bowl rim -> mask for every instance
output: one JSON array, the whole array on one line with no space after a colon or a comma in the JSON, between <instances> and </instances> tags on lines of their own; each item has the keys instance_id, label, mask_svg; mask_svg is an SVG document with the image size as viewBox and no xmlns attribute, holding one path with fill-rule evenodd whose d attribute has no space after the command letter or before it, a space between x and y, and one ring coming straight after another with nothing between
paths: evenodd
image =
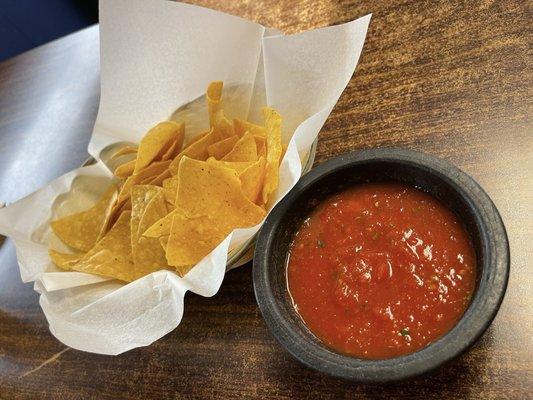
<instances>
[{"instance_id":1,"label":"bowl rim","mask_svg":"<svg viewBox=\"0 0 533 400\"><path fill-rule=\"evenodd\" d=\"M446 161L421 152L393 147L362 150L343 154L317 166L299 180L295 186L274 208L265 221L257 239L253 267L254 291L259 308L271 333L284 348L304 365L332 376L349 380L369 383L398 381L426 373L448 362L463 353L479 339L492 322L504 298L510 273L510 257L508 239L503 222L493 202L476 181L461 170ZM286 319L275 302L268 273L269 250L276 236L278 225L293 203L305 189L342 170L364 164L390 162L410 165L447 182L467 203L474 215L475 222L480 232L483 258L482 275L469 307L455 326L442 337L420 350L398 357L381 360L364 360L341 354L308 340L292 326L291 322Z\"/></svg>"}]
</instances>

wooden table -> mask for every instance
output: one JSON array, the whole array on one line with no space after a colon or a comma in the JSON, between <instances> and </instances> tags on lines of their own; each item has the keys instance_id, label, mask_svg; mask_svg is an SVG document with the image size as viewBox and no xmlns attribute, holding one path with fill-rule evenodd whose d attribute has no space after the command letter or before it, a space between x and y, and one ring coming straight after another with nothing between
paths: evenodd
<instances>
[{"instance_id":1,"label":"wooden table","mask_svg":"<svg viewBox=\"0 0 533 400\"><path fill-rule=\"evenodd\" d=\"M420 150L448 159L473 176L489 193L503 216L511 242L512 269L507 296L492 326L474 348L459 359L428 376L392 385L359 385L333 379L303 367L277 344L264 324L254 299L250 264L228 274L219 293L211 299L187 294L184 320L178 328L150 346L115 357L89 354L66 348L51 335L31 284L21 283L12 242L7 239L0 247L0 399L112 399L177 398L181 399L228 398L286 399L293 398L422 398L525 399L533 395L532 300L532 179L533 163L531 39L526 2L508 0L502 1L441 2L339 1L245 1L223 2L205 0L197 3L258 21L289 33L349 21L372 11L373 18L358 69L320 134L317 163L340 153L366 147L397 145ZM94 26L0 64L0 201L13 202L80 164L87 156L86 147L96 114L99 96L98 29Z\"/></svg>"}]
</instances>

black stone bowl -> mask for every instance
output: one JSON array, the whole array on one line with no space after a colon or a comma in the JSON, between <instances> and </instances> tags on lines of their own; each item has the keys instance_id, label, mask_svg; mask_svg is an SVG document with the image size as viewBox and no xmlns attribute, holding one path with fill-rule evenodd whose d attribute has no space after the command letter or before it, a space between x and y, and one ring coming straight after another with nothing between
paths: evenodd
<instances>
[{"instance_id":1,"label":"black stone bowl","mask_svg":"<svg viewBox=\"0 0 533 400\"><path fill-rule=\"evenodd\" d=\"M467 350L484 332L492 322L504 297L508 280L510 256L507 235L499 213L486 193L472 178L447 162L422 153L396 148L382 148L345 154L318 166L305 175L279 204L271 212L260 231L255 250L253 270L254 290L259 307L268 327L279 342L299 361L311 368L333 376L360 382L389 382L408 378L433 370ZM345 188L362 183L379 181L399 182L419 188L432 195L456 213L463 223L475 248L477 259L477 284L470 305L456 326L441 338L422 349L408 355L382 360L365 360L337 353L326 346L310 332L294 309L287 289L286 272L287 255L293 236L304 218L326 197Z\"/></svg>"}]
</instances>

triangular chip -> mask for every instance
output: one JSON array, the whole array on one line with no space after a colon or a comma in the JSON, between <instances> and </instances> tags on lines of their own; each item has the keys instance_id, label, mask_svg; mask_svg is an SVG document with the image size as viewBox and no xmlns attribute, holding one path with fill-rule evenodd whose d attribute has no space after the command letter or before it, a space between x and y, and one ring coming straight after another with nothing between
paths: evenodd
<instances>
[{"instance_id":1,"label":"triangular chip","mask_svg":"<svg viewBox=\"0 0 533 400\"><path fill-rule=\"evenodd\" d=\"M235 135L217 142L207 147L208 153L210 157L213 157L218 160L222 159L222 158L232 150L236 143L239 139L239 137Z\"/></svg>"},{"instance_id":2,"label":"triangular chip","mask_svg":"<svg viewBox=\"0 0 533 400\"><path fill-rule=\"evenodd\" d=\"M236 162L226 161L216 160L215 158L211 157L206 161L209 163L216 166L221 167L233 169L237 174L243 173L242 172L255 162L256 161L240 162Z\"/></svg>"},{"instance_id":3,"label":"triangular chip","mask_svg":"<svg viewBox=\"0 0 533 400\"><path fill-rule=\"evenodd\" d=\"M165 179L162 183L163 191L164 196L167 202L174 204L175 202L176 195L178 182L178 178L179 177L175 176L170 178Z\"/></svg>"},{"instance_id":4,"label":"triangular chip","mask_svg":"<svg viewBox=\"0 0 533 400\"><path fill-rule=\"evenodd\" d=\"M132 187L148 180L149 181L163 173L166 169L167 170L171 162L170 159L166 161L154 162L139 172L127 178L123 184L119 193L118 200L118 206L120 206L123 201L127 200L130 196L130 192Z\"/></svg>"},{"instance_id":5,"label":"triangular chip","mask_svg":"<svg viewBox=\"0 0 533 400\"><path fill-rule=\"evenodd\" d=\"M169 170L167 169L165 169L162 173L151 179L148 183L148 184L152 185L161 186L164 180L171 178L172 176Z\"/></svg>"},{"instance_id":6,"label":"triangular chip","mask_svg":"<svg viewBox=\"0 0 533 400\"><path fill-rule=\"evenodd\" d=\"M173 218L171 231L166 248L166 256L168 264L175 267L179 275L183 277L196 264L200 261L216 247L227 235L230 231L225 227L219 225L216 220L204 215L202 216L188 217L179 213L175 213Z\"/></svg>"},{"instance_id":7,"label":"triangular chip","mask_svg":"<svg viewBox=\"0 0 533 400\"><path fill-rule=\"evenodd\" d=\"M55 250L51 249L49 251L49 255L53 263L57 266L65 270L72 270L72 266L81 260L86 253L61 253Z\"/></svg>"},{"instance_id":8,"label":"triangular chip","mask_svg":"<svg viewBox=\"0 0 533 400\"><path fill-rule=\"evenodd\" d=\"M266 161L264 157L261 157L258 161L254 163L241 173L239 174L239 178L241 182L243 192L248 199L256 204L259 203L258 198L263 186L265 173L265 169Z\"/></svg>"},{"instance_id":9,"label":"triangular chip","mask_svg":"<svg viewBox=\"0 0 533 400\"><path fill-rule=\"evenodd\" d=\"M223 110L219 110L214 116L213 131L215 136L215 140L218 141L228 138L234 135L234 131L232 123L225 117Z\"/></svg>"},{"instance_id":10,"label":"triangular chip","mask_svg":"<svg viewBox=\"0 0 533 400\"><path fill-rule=\"evenodd\" d=\"M136 243L132 244L132 254L134 263L135 275L138 278L167 267L167 264L164 251L160 246L158 238L154 238L142 236L142 232L166 215L167 211L163 195L160 190L148 203L142 212L142 216L138 225ZM134 229L132 223L132 230Z\"/></svg>"},{"instance_id":11,"label":"triangular chip","mask_svg":"<svg viewBox=\"0 0 533 400\"><path fill-rule=\"evenodd\" d=\"M130 212L128 211L121 214L116 223L104 237L88 252L84 256L80 261L72 266L72 270L100 275L117 279L128 282L135 279L131 250L130 235Z\"/></svg>"},{"instance_id":12,"label":"triangular chip","mask_svg":"<svg viewBox=\"0 0 533 400\"><path fill-rule=\"evenodd\" d=\"M280 165L282 161L285 156L288 146L287 144L282 144L282 150L279 163Z\"/></svg>"},{"instance_id":13,"label":"triangular chip","mask_svg":"<svg viewBox=\"0 0 533 400\"><path fill-rule=\"evenodd\" d=\"M136 161L135 160L131 160L131 161L125 163L117 167L114 172L114 175L119 178L124 179L133 174L134 169Z\"/></svg>"},{"instance_id":14,"label":"triangular chip","mask_svg":"<svg viewBox=\"0 0 533 400\"><path fill-rule=\"evenodd\" d=\"M241 137L247 132L251 132L255 136L260 136L265 137L266 132L265 127L254 124L245 120L240 119L238 118L233 119L234 133L240 137Z\"/></svg>"},{"instance_id":15,"label":"triangular chip","mask_svg":"<svg viewBox=\"0 0 533 400\"><path fill-rule=\"evenodd\" d=\"M148 204L158 193L162 191L160 187L149 185L137 185L132 188L131 193L132 212L131 215L131 241L132 249L136 246L138 235L140 221ZM134 248L133 252L135 252Z\"/></svg>"},{"instance_id":16,"label":"triangular chip","mask_svg":"<svg viewBox=\"0 0 533 400\"><path fill-rule=\"evenodd\" d=\"M116 152L112 155L110 159L114 159L122 156L130 154L137 153L137 147L131 146L125 146L123 147L122 147Z\"/></svg>"},{"instance_id":17,"label":"triangular chip","mask_svg":"<svg viewBox=\"0 0 533 400\"><path fill-rule=\"evenodd\" d=\"M221 107L221 102L223 86L223 81L215 81L210 83L207 89L206 94L207 105L210 123L210 126L214 126L215 120L214 116Z\"/></svg>"},{"instance_id":18,"label":"triangular chip","mask_svg":"<svg viewBox=\"0 0 533 400\"><path fill-rule=\"evenodd\" d=\"M253 134L256 145L258 150L263 147L266 146L266 138L265 136L261 136Z\"/></svg>"},{"instance_id":19,"label":"triangular chip","mask_svg":"<svg viewBox=\"0 0 533 400\"><path fill-rule=\"evenodd\" d=\"M241 189L241 183L237 175L233 170L208 163L184 157L180 165L178 178L179 180L175 206L187 215L206 215L215 221L220 229L224 232L236 228L253 226L260 222L265 214L264 210L246 198Z\"/></svg>"},{"instance_id":20,"label":"triangular chip","mask_svg":"<svg viewBox=\"0 0 533 400\"><path fill-rule=\"evenodd\" d=\"M178 212L176 208L175 210L169 213L154 223L147 229L141 235L148 237L158 238L162 236L166 236L170 234L173 216Z\"/></svg>"},{"instance_id":21,"label":"triangular chip","mask_svg":"<svg viewBox=\"0 0 533 400\"><path fill-rule=\"evenodd\" d=\"M51 227L54 233L66 244L71 247L85 252L91 249L95 244L105 224L106 219L109 215L112 206L117 194L116 186L112 185L94 206L89 209L51 222Z\"/></svg>"},{"instance_id":22,"label":"triangular chip","mask_svg":"<svg viewBox=\"0 0 533 400\"><path fill-rule=\"evenodd\" d=\"M161 157L161 161L171 160L172 159L176 156L178 155L181 150L181 147L183 143L178 141L174 141L169 144L169 145L167 149L166 149Z\"/></svg>"},{"instance_id":23,"label":"triangular chip","mask_svg":"<svg viewBox=\"0 0 533 400\"><path fill-rule=\"evenodd\" d=\"M178 172L179 164L181 160L184 156L195 159L200 160L205 160L209 157L208 150L208 146L216 142L216 137L212 129L208 134L202 137L201 139L194 142L182 151L172 162L169 167L170 172L175 176Z\"/></svg>"},{"instance_id":24,"label":"triangular chip","mask_svg":"<svg viewBox=\"0 0 533 400\"><path fill-rule=\"evenodd\" d=\"M262 192L262 198L263 204L267 204L270 196L278 188L279 182L279 167L282 150L281 137L281 117L276 111L270 108L263 108L263 114L265 119L267 152L267 161L264 185Z\"/></svg>"},{"instance_id":25,"label":"triangular chip","mask_svg":"<svg viewBox=\"0 0 533 400\"><path fill-rule=\"evenodd\" d=\"M168 144L171 142L177 142L182 143L184 135L184 124L171 121L165 121L158 124L149 131L142 139L139 145L134 172L137 173L146 167L159 156L163 156L164 149L168 148Z\"/></svg>"},{"instance_id":26,"label":"triangular chip","mask_svg":"<svg viewBox=\"0 0 533 400\"><path fill-rule=\"evenodd\" d=\"M255 162L258 159L257 154L257 148L256 143L253 136L250 132L246 132L236 143L232 150L222 158L223 161L242 162L251 161Z\"/></svg>"},{"instance_id":27,"label":"triangular chip","mask_svg":"<svg viewBox=\"0 0 533 400\"><path fill-rule=\"evenodd\" d=\"M169 235L167 235L159 237L159 241L161 246L166 253L166 251L169 238Z\"/></svg>"}]
</instances>

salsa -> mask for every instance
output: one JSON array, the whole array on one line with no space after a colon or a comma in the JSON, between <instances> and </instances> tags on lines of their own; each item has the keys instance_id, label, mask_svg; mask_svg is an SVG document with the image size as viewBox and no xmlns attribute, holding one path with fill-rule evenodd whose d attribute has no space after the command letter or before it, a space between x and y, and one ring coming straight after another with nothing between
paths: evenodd
<instances>
[{"instance_id":1,"label":"salsa","mask_svg":"<svg viewBox=\"0 0 533 400\"><path fill-rule=\"evenodd\" d=\"M292 242L288 258L287 275L288 288L296 310L310 330L329 347L339 352L364 359L386 359L410 353L426 346L448 332L458 321L468 306L476 282L475 253L468 236L457 217L433 197L415 188L393 183L361 184L332 196L318 206L303 223Z\"/></svg>"}]
</instances>

